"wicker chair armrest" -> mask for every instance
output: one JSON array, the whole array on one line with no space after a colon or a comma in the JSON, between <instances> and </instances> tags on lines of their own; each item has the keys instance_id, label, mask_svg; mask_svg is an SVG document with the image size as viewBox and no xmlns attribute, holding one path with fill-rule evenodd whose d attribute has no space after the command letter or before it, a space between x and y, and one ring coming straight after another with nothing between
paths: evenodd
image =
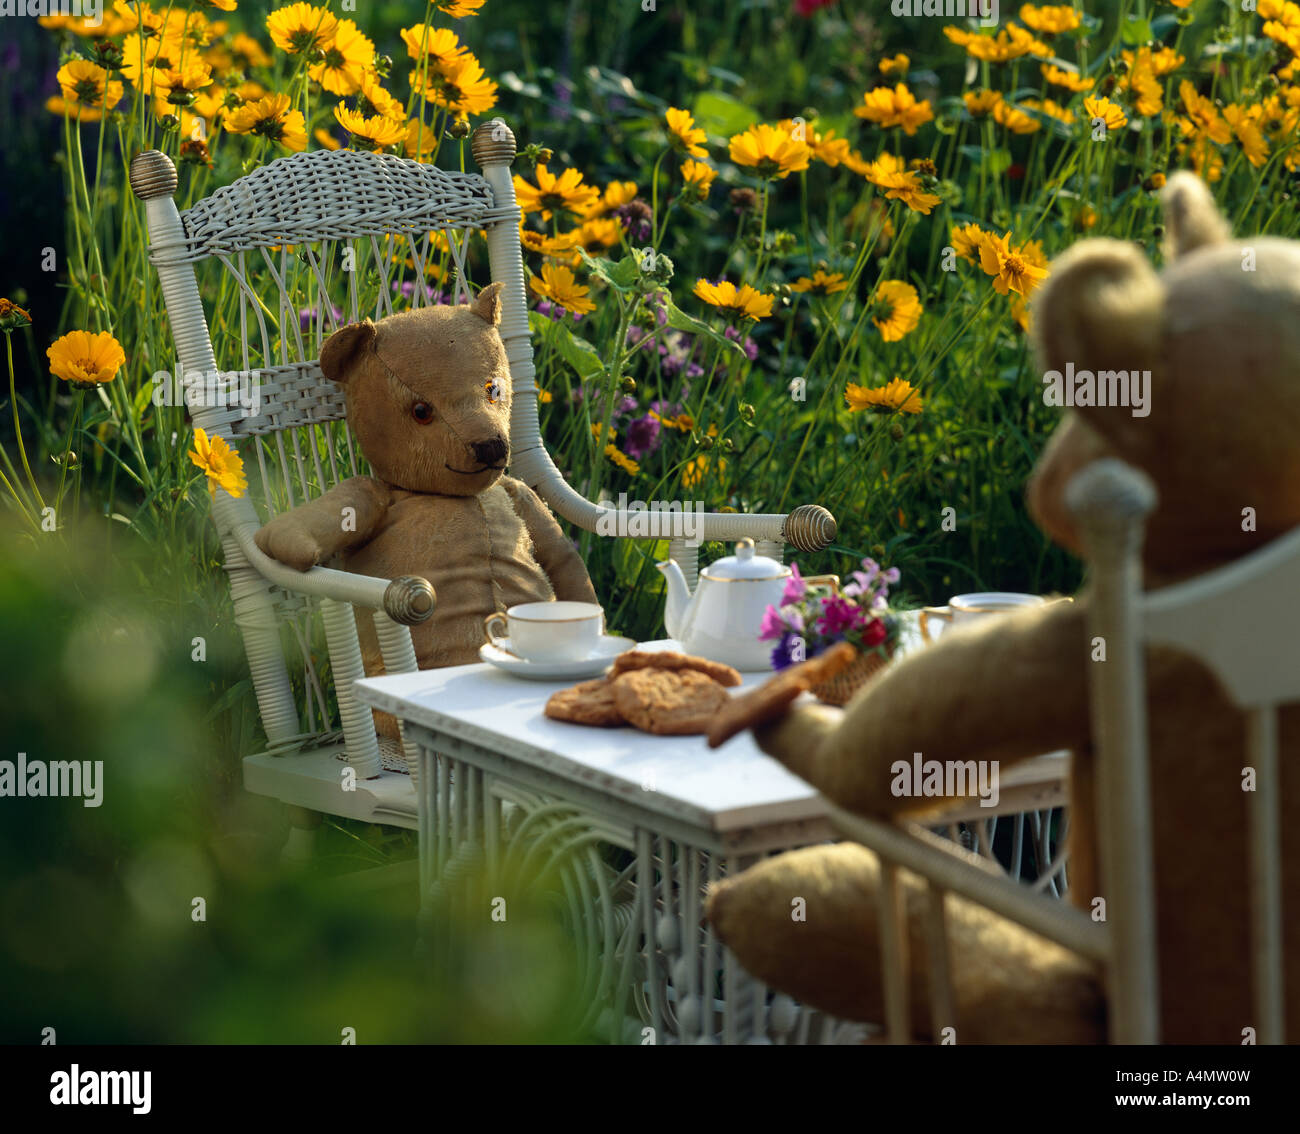
<instances>
[{"instance_id":1,"label":"wicker chair armrest","mask_svg":"<svg viewBox=\"0 0 1300 1134\"><path fill-rule=\"evenodd\" d=\"M235 528L232 534L249 563L268 581L288 591L314 597L332 599L375 610L381 610L395 622L408 626L421 623L433 615L436 599L434 589L428 581L416 576L402 576L393 580L355 574L325 567L314 567L302 573L273 559L258 549L253 537L258 528L257 524L242 524Z\"/></svg>"}]
</instances>

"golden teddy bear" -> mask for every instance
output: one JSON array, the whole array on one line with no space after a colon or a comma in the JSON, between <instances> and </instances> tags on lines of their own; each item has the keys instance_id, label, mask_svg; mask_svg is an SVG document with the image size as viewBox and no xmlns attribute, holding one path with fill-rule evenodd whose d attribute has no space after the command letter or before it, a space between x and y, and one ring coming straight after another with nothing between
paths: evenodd
<instances>
[{"instance_id":1,"label":"golden teddy bear","mask_svg":"<svg viewBox=\"0 0 1300 1134\"><path fill-rule=\"evenodd\" d=\"M1119 457L1153 479L1160 498L1146 530L1144 587L1152 589L1246 556L1300 523L1300 242L1262 237L1235 243L1202 182L1179 173L1164 190L1167 267L1157 276L1137 246L1112 240L1085 240L1060 257L1035 299L1034 332L1043 370L1150 370L1150 414L1138 417L1126 406L1076 406L1053 436L1030 482L1029 507L1040 527L1063 546L1080 550L1063 491L1074 474L1098 457ZM1087 676L1091 658L1086 591L1079 600L993 618L900 661L842 710L804 704L754 731L761 747L847 810L874 818L918 814L936 803L891 795L891 765L921 751L927 760L996 760L1003 767L1050 750L1070 749L1070 900L1086 910L1100 891ZM1209 671L1187 656L1155 647L1147 652L1160 1033L1164 1042L1240 1044L1252 1018L1245 794L1246 724ZM712 889L707 916L747 970L770 985L842 1018L881 1022L884 1014L877 908L879 861L856 843L806 848L771 858ZM1106 999L1101 973L1069 951L970 901L947 898L957 1042L1061 1043L1105 1041ZM1300 910L1300 706L1279 713L1283 909ZM923 885L904 872L911 958L910 1001L915 1036L930 1038ZM1285 969L1300 974L1300 923L1293 918L1284 929ZM1300 980L1291 975L1285 995L1288 1032L1300 1036ZM806 900L806 921L791 920L793 897Z\"/></svg>"},{"instance_id":2,"label":"golden teddy bear","mask_svg":"<svg viewBox=\"0 0 1300 1134\"><path fill-rule=\"evenodd\" d=\"M431 306L343 327L324 341L319 362L324 376L344 386L348 421L371 468L371 475L356 477L273 519L255 534L256 545L269 556L303 571L341 552L345 570L385 578L416 574L433 584L437 598L434 615L411 630L420 669L477 662L487 616L516 604L557 599L596 603L586 567L548 508L527 485L502 473L509 459L511 377L500 331L502 285L494 282L467 305ZM382 655L371 618L357 617L366 672L382 673Z\"/></svg>"}]
</instances>

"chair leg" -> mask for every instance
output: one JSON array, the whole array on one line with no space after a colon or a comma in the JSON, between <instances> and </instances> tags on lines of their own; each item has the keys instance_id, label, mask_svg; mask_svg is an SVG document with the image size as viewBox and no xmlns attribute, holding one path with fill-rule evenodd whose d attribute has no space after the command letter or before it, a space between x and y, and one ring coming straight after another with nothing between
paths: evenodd
<instances>
[{"instance_id":1,"label":"chair leg","mask_svg":"<svg viewBox=\"0 0 1300 1134\"><path fill-rule=\"evenodd\" d=\"M323 814L290 804L288 811L290 823L289 835L281 854L281 863L287 865L298 865L309 861L313 856L317 835L322 822Z\"/></svg>"}]
</instances>

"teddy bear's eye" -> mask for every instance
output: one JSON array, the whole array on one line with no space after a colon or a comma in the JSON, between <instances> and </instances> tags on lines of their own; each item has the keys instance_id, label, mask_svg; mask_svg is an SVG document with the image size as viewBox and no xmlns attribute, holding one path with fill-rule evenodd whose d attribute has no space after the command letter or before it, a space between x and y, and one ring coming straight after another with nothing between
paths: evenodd
<instances>
[{"instance_id":1,"label":"teddy bear's eye","mask_svg":"<svg viewBox=\"0 0 1300 1134\"><path fill-rule=\"evenodd\" d=\"M494 404L502 400L505 396L505 386L500 378L494 378L484 383L484 389L490 403Z\"/></svg>"},{"instance_id":2,"label":"teddy bear's eye","mask_svg":"<svg viewBox=\"0 0 1300 1134\"><path fill-rule=\"evenodd\" d=\"M428 424L433 421L434 413L432 408L429 403L421 401L416 403L412 406L411 413L412 417L420 424Z\"/></svg>"}]
</instances>

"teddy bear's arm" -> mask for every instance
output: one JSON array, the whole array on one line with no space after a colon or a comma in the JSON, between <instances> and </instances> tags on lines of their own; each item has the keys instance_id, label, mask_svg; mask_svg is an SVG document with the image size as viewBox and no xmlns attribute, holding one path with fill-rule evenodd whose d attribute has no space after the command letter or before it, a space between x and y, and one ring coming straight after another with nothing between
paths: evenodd
<instances>
[{"instance_id":1,"label":"teddy bear's arm","mask_svg":"<svg viewBox=\"0 0 1300 1134\"><path fill-rule=\"evenodd\" d=\"M337 552L365 543L390 506L391 493L387 484L372 477L361 476L348 479L320 496L274 518L254 534L255 543L265 554L300 571L304 571L328 559Z\"/></svg>"},{"instance_id":2,"label":"teddy bear's arm","mask_svg":"<svg viewBox=\"0 0 1300 1134\"><path fill-rule=\"evenodd\" d=\"M582 560L549 509L533 490L522 482L510 477L503 477L501 483L513 501L517 513L524 522L533 546L534 557L550 579L557 600L594 603L598 601Z\"/></svg>"},{"instance_id":3,"label":"teddy bear's arm","mask_svg":"<svg viewBox=\"0 0 1300 1134\"><path fill-rule=\"evenodd\" d=\"M987 625L964 629L895 664L842 713L815 705L800 706L780 720L754 731L760 746L837 803L857 813L883 815L933 807L936 797L896 796L891 790L895 760L911 765L916 752L926 761L972 760L995 761L1002 767L1042 753L1084 747L1089 736L1086 664L1090 664L1084 603L1066 603L989 620Z\"/></svg>"}]
</instances>

